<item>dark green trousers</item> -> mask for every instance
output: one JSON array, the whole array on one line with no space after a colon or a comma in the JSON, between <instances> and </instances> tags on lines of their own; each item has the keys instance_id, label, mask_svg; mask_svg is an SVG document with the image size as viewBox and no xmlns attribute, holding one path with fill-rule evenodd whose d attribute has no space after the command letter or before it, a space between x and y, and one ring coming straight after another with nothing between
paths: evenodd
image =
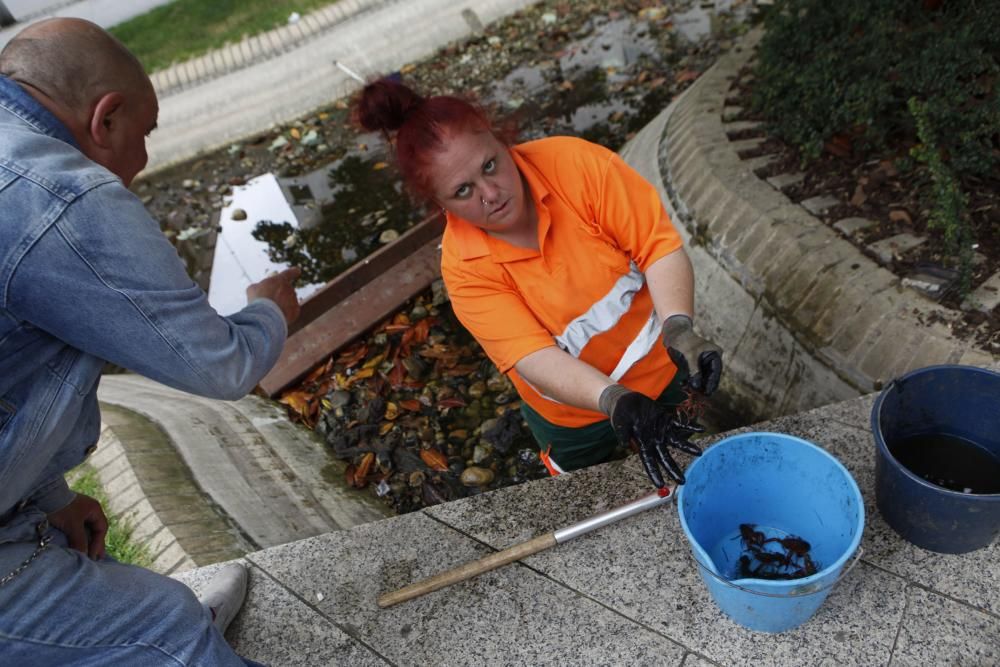
<instances>
[{"instance_id":1,"label":"dark green trousers","mask_svg":"<svg viewBox=\"0 0 1000 667\"><path fill-rule=\"evenodd\" d=\"M522 401L521 412L542 452L547 451L551 445L550 454L561 469L568 471L583 468L610 460L615 452L620 446L608 419L587 426L574 428L556 425L548 421L526 403ZM684 378L678 373L657 399L658 403L673 409L684 401L687 396L682 387Z\"/></svg>"}]
</instances>

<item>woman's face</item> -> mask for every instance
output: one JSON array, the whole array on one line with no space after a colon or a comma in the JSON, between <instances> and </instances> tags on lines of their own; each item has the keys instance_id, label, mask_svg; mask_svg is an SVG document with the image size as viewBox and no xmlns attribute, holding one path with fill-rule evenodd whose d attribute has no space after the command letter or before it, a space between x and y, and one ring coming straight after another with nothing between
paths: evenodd
<instances>
[{"instance_id":1,"label":"woman's face","mask_svg":"<svg viewBox=\"0 0 1000 667\"><path fill-rule=\"evenodd\" d=\"M488 232L507 232L519 230L530 218L525 200L525 188L519 171L507 147L486 130L480 131L456 131L445 137L443 150L434 153L430 165L430 184L436 201L445 209Z\"/></svg>"}]
</instances>

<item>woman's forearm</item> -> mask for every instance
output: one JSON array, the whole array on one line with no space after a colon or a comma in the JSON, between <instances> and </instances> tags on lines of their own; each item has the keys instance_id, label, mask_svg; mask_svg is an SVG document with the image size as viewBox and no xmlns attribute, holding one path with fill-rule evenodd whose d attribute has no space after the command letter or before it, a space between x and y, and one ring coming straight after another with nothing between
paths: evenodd
<instances>
[{"instance_id":1,"label":"woman's forearm","mask_svg":"<svg viewBox=\"0 0 1000 667\"><path fill-rule=\"evenodd\" d=\"M518 373L540 393L559 402L590 410L598 411L598 400L603 390L613 383L608 377L588 364L570 355L558 347L554 345L529 354L514 365Z\"/></svg>"},{"instance_id":2,"label":"woman's forearm","mask_svg":"<svg viewBox=\"0 0 1000 667\"><path fill-rule=\"evenodd\" d=\"M661 258L649 266L645 273L654 307L661 322L672 315L681 313L693 317L694 300L693 271L690 260L682 247Z\"/></svg>"}]
</instances>

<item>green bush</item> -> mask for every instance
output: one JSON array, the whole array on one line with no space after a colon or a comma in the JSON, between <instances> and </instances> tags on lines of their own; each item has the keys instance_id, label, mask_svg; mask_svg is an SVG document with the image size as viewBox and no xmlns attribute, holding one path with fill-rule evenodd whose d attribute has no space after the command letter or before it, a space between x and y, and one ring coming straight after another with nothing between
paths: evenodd
<instances>
[{"instance_id":1,"label":"green bush","mask_svg":"<svg viewBox=\"0 0 1000 667\"><path fill-rule=\"evenodd\" d=\"M947 242L956 244L955 253L971 257L968 247L972 239L961 190L971 187L969 179L992 177L1000 165L1000 3L992 0L780 0L765 19L766 33L759 47L751 109L767 118L770 132L799 147L806 161L818 157L830 141L851 147L857 157L914 158L933 187L924 194L933 213L929 224L944 229Z\"/></svg>"},{"instance_id":2,"label":"green bush","mask_svg":"<svg viewBox=\"0 0 1000 667\"><path fill-rule=\"evenodd\" d=\"M916 136L916 124L907 103L913 96L926 105L928 121L958 173L987 174L1000 163L997 142L1000 120L1000 1L948 0L939 3L906 0L782 0L765 20L767 31L758 52L752 108L768 117L775 133L802 148L806 156L818 156L826 140L845 133L858 143L857 149L884 150Z\"/></svg>"}]
</instances>

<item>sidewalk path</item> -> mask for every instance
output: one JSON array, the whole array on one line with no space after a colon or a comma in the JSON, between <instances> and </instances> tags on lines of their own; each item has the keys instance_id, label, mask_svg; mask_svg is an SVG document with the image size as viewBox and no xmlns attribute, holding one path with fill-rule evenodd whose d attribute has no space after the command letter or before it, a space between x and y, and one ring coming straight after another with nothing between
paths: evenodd
<instances>
[{"instance_id":1,"label":"sidewalk path","mask_svg":"<svg viewBox=\"0 0 1000 667\"><path fill-rule=\"evenodd\" d=\"M537 0L480 0L470 7L444 0L339 0L302 18L298 21L232 44L154 74L152 78L160 103L158 130L148 140L149 161L146 173L177 163L306 114L356 90L359 84L334 65L339 60L364 76L395 71L407 63L424 58L443 45L465 37L496 20L533 4ZM78 16L108 27L165 3L169 0L93 0L28 2L24 0L5 0L15 17L30 15L29 22L50 16ZM21 23L0 32L0 47L27 24Z\"/></svg>"},{"instance_id":2,"label":"sidewalk path","mask_svg":"<svg viewBox=\"0 0 1000 667\"><path fill-rule=\"evenodd\" d=\"M360 85L335 66L334 61L341 61L364 76L398 70L405 64L426 57L445 44L466 37L479 27L535 3L531 0L479 0L473 10L448 0L343 0L301 20L297 25L285 26L208 56L227 73L205 81L210 74L205 58L193 74L199 84L166 93L160 100L159 128L148 140L149 159L148 172L189 158L198 153L223 146L276 124L296 118L351 93ZM343 18L325 30L305 36L303 27L315 24L322 13L339 13ZM237 52L248 61L258 52L272 54L271 58L242 69L236 60Z\"/></svg>"}]
</instances>

